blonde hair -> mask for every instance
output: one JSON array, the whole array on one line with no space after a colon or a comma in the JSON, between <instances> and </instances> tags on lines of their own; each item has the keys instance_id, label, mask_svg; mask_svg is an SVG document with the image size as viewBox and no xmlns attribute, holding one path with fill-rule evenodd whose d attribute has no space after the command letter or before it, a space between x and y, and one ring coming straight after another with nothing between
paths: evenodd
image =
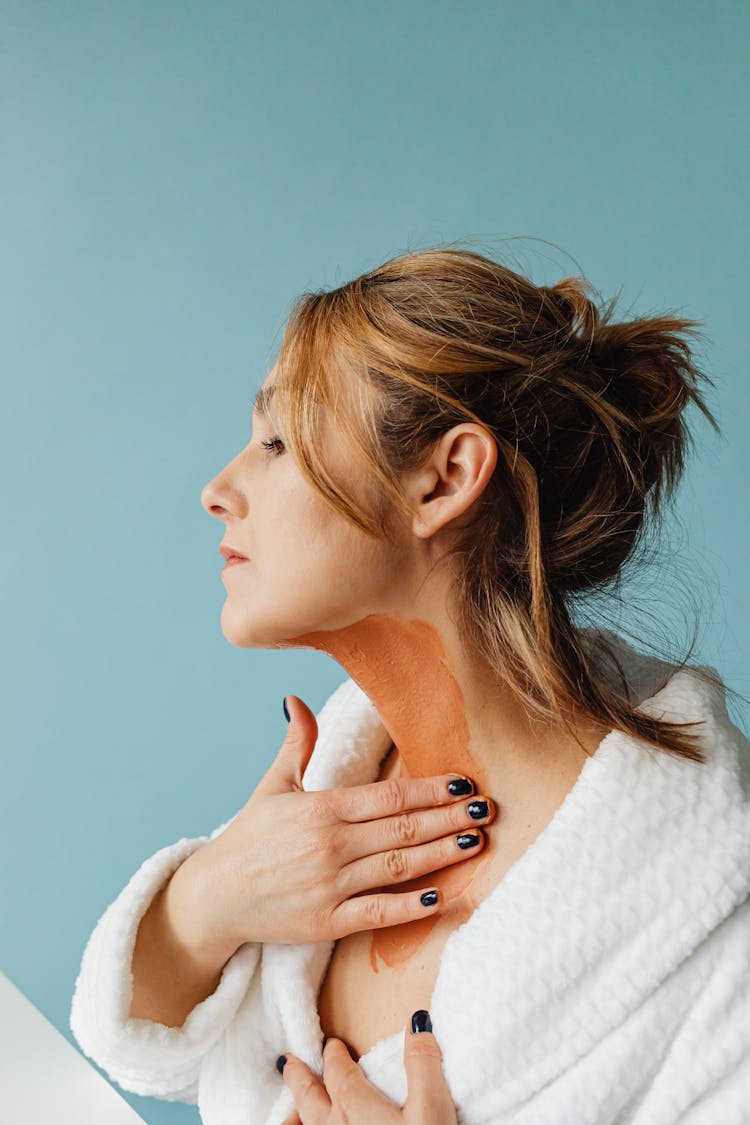
<instances>
[{"instance_id":1,"label":"blonde hair","mask_svg":"<svg viewBox=\"0 0 750 1125\"><path fill-rule=\"evenodd\" d=\"M597 672L570 611L572 600L603 587L616 577L638 541L647 512L655 518L681 475L689 438L682 412L692 401L718 431L699 384L713 382L696 367L687 338L700 335L697 321L667 315L612 322L615 298L601 311L586 280L575 276L541 287L502 264L470 250L439 247L400 255L331 291L305 292L294 301L278 357L275 401L286 444L308 480L339 513L369 536L388 538L391 506L410 513L399 482L400 474L420 464L443 432L464 420L481 424L497 442L498 461L472 521L450 552L457 558L457 622L466 650L480 655L537 715L567 727L574 713L626 732L674 755L705 762L691 723L664 722L644 713ZM367 510L325 466L316 437L324 406L365 470L374 501Z\"/></svg>"}]
</instances>

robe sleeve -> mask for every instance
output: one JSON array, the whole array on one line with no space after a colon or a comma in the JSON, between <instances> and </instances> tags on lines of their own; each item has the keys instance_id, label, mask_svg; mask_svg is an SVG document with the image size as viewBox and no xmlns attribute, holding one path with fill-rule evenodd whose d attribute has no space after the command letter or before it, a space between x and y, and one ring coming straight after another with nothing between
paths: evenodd
<instances>
[{"instance_id":1,"label":"robe sleeve","mask_svg":"<svg viewBox=\"0 0 750 1125\"><path fill-rule=\"evenodd\" d=\"M144 861L98 921L87 942L75 986L70 1015L70 1028L83 1053L125 1090L142 1095L197 1105L201 1072L206 1059L232 1027L256 974L260 976L263 942L247 942L227 961L215 991L192 1009L179 1029L129 1015L132 999L132 960L139 923L159 890L188 856L224 831L234 818L229 819L207 837L183 838L163 848ZM322 789L329 779L327 771L319 769L320 748L339 724L355 724L355 737L364 738L371 727L379 723L378 714L349 676L330 695L317 716L318 739L303 778L305 788ZM358 779L358 754L352 754L348 773L344 769L341 784L352 784Z\"/></svg>"},{"instance_id":2,"label":"robe sleeve","mask_svg":"<svg viewBox=\"0 0 750 1125\"><path fill-rule=\"evenodd\" d=\"M157 851L140 866L114 901L107 907L87 941L73 995L69 1024L82 1052L125 1090L142 1095L197 1104L198 1082L202 1061L235 1017L260 960L261 943L247 942L227 962L215 991L194 1007L178 1029L146 1019L128 1017L133 993L132 959L139 923L157 893L187 856L224 831L231 819L207 836L182 839Z\"/></svg>"}]
</instances>

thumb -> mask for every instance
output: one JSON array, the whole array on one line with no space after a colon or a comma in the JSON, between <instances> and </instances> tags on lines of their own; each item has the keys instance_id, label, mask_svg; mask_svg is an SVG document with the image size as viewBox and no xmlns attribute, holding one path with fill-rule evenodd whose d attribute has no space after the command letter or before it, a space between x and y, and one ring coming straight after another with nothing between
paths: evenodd
<instances>
[{"instance_id":1,"label":"thumb","mask_svg":"<svg viewBox=\"0 0 750 1125\"><path fill-rule=\"evenodd\" d=\"M437 1040L432 1031L432 1026L428 1010L418 1010L411 1016L411 1024L404 1037L404 1066L407 1078L407 1098L403 1108L407 1110L417 1110L419 1121L428 1119L436 1125L453 1125L456 1121L454 1102L449 1090L442 1067L442 1053Z\"/></svg>"},{"instance_id":2,"label":"thumb","mask_svg":"<svg viewBox=\"0 0 750 1125\"><path fill-rule=\"evenodd\" d=\"M257 787L255 792L267 795L289 791L293 789L302 789L302 778L317 741L318 733L317 721L313 712L299 697L289 695L284 698L285 714L289 714L287 734L273 762Z\"/></svg>"}]
</instances>

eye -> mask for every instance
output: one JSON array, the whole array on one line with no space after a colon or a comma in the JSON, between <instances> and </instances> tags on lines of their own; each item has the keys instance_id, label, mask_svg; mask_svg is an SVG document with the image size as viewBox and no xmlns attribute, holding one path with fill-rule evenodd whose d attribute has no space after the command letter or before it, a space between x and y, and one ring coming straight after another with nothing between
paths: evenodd
<instances>
[{"instance_id":1,"label":"eye","mask_svg":"<svg viewBox=\"0 0 750 1125\"><path fill-rule=\"evenodd\" d=\"M261 441L260 443L262 447L270 451L275 449L278 444L283 448L283 443L282 439L278 437L275 437L269 441ZM274 457L281 456L279 452L274 453Z\"/></svg>"}]
</instances>

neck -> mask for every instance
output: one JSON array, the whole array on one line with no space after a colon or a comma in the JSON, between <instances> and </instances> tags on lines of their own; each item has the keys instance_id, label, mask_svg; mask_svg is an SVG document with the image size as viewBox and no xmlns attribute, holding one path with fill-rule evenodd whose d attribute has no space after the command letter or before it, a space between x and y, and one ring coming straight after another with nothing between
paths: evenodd
<instances>
[{"instance_id":1,"label":"neck","mask_svg":"<svg viewBox=\"0 0 750 1125\"><path fill-rule=\"evenodd\" d=\"M519 698L495 676L467 662L457 642L452 644L429 621L389 614L372 614L341 630L311 632L295 638L295 643L325 651L340 664L371 700L398 753L397 774L416 778L456 772L474 780L476 794L490 797L499 805L522 807L526 818L536 792L546 804L562 786L563 796L578 775L587 751L593 750L605 732L602 727L580 725L579 733L586 750L559 729L532 720Z\"/></svg>"},{"instance_id":2,"label":"neck","mask_svg":"<svg viewBox=\"0 0 750 1125\"><path fill-rule=\"evenodd\" d=\"M390 613L372 614L341 630L313 632L294 638L294 644L323 650L339 662L370 699L395 746L398 760L381 764L381 776L424 777L456 772L473 780L475 797L489 797L495 806L494 823L483 823L485 845L477 854L397 885L399 891L441 888L441 912L392 927L376 929L369 935L371 968L378 972L383 965L396 969L410 963L434 931L445 935L464 922L496 883L542 831L577 780L587 753L567 736L531 722L523 704L494 676L467 662L454 633L436 628L431 622ZM593 750L605 733L600 729L588 733L588 750Z\"/></svg>"}]
</instances>

